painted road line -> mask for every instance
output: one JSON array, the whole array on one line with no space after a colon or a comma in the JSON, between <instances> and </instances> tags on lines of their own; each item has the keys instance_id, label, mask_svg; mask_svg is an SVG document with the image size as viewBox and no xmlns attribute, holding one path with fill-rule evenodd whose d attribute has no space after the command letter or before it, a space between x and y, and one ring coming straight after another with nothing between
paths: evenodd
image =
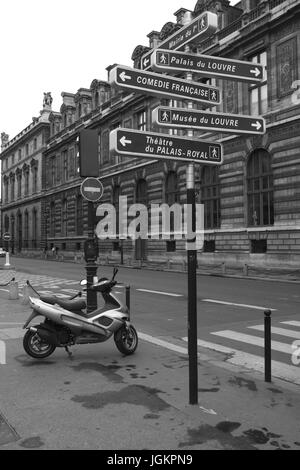
<instances>
[{"instance_id":1,"label":"painted road line","mask_svg":"<svg viewBox=\"0 0 300 470\"><path fill-rule=\"evenodd\" d=\"M201 298L202 302L206 302L220 304L232 306L254 309L265 311L266 310L276 311L278 310L267 307L258 306L246 304L235 303L217 300L211 299L202 299Z\"/></svg>"},{"instance_id":2,"label":"painted road line","mask_svg":"<svg viewBox=\"0 0 300 470\"><path fill-rule=\"evenodd\" d=\"M3 340L18 339L23 337L24 335L24 330L23 328L19 328L15 327L17 328L12 328L0 329L0 339Z\"/></svg>"},{"instance_id":3,"label":"painted road line","mask_svg":"<svg viewBox=\"0 0 300 470\"><path fill-rule=\"evenodd\" d=\"M272 334L275 334L287 337L298 339L300 340L300 331L288 330L288 329L273 327L272 325L271 330ZM258 326L253 326L247 327L250 329L251 329L264 332L264 325L256 325Z\"/></svg>"},{"instance_id":4,"label":"painted road line","mask_svg":"<svg viewBox=\"0 0 300 470\"><path fill-rule=\"evenodd\" d=\"M229 330L223 330L225 331L212 332L210 333L216 336L236 341L246 343L251 345L258 346L264 348L264 338L257 337L237 332ZM291 345L275 341L272 341L272 350L273 350L287 354L292 354L292 350Z\"/></svg>"},{"instance_id":5,"label":"painted road line","mask_svg":"<svg viewBox=\"0 0 300 470\"><path fill-rule=\"evenodd\" d=\"M300 327L300 322L298 321L287 321L285 322L280 322L283 324L293 326Z\"/></svg>"},{"instance_id":6,"label":"painted road line","mask_svg":"<svg viewBox=\"0 0 300 470\"><path fill-rule=\"evenodd\" d=\"M144 289L135 289L138 291L142 292L158 294L163 295L174 297L183 297L183 295L181 294L167 293L169 292L156 291Z\"/></svg>"},{"instance_id":7,"label":"painted road line","mask_svg":"<svg viewBox=\"0 0 300 470\"><path fill-rule=\"evenodd\" d=\"M138 331L138 335L139 339L146 341L169 350L183 354L187 355L189 353L188 352L187 348L184 348L180 346L178 346L174 344L146 334L139 332Z\"/></svg>"},{"instance_id":8,"label":"painted road line","mask_svg":"<svg viewBox=\"0 0 300 470\"><path fill-rule=\"evenodd\" d=\"M228 355L226 362L234 365L259 372L264 374L264 359L263 357L244 352L233 348L229 348L215 343L207 342L209 341L197 340L198 346ZM272 376L295 384L300 385L300 371L299 367L272 360ZM188 338L181 338L187 343Z\"/></svg>"}]
</instances>

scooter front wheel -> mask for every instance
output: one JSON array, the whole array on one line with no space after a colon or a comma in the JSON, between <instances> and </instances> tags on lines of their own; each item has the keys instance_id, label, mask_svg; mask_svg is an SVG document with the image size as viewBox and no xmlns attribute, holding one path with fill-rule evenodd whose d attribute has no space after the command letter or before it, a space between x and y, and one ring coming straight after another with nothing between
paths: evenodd
<instances>
[{"instance_id":1,"label":"scooter front wheel","mask_svg":"<svg viewBox=\"0 0 300 470\"><path fill-rule=\"evenodd\" d=\"M44 341L39 337L37 333L28 330L24 336L23 341L23 347L27 354L36 359L42 359L46 358L52 354L56 350L56 346L50 344Z\"/></svg>"},{"instance_id":2,"label":"scooter front wheel","mask_svg":"<svg viewBox=\"0 0 300 470\"><path fill-rule=\"evenodd\" d=\"M123 325L125 326L122 327L115 333L114 338L115 343L118 349L122 354L126 355L130 355L134 353L137 347L138 343L138 337L137 333L135 329L132 325L128 326Z\"/></svg>"}]
</instances>

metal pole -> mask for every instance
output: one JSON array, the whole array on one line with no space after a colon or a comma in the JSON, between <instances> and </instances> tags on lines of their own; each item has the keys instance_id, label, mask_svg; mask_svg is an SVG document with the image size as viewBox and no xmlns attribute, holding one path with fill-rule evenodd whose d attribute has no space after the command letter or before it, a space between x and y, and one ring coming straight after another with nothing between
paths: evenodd
<instances>
[{"instance_id":1,"label":"metal pole","mask_svg":"<svg viewBox=\"0 0 300 470\"><path fill-rule=\"evenodd\" d=\"M126 286L126 307L128 308L129 314L129 318L130 316L130 286Z\"/></svg>"},{"instance_id":2,"label":"metal pole","mask_svg":"<svg viewBox=\"0 0 300 470\"><path fill-rule=\"evenodd\" d=\"M189 403L192 405L198 404L198 365L197 332L197 278L196 274L197 266L197 262L196 239L187 241L187 254L188 290L188 343L189 365ZM186 178L187 192L187 206L191 207L192 211L188 211L192 218L192 222L191 226L193 234L196 234L196 219L195 186L194 165L190 163L187 168ZM188 72L186 74L186 81L192 81L192 73ZM188 101L188 109L193 109L193 103ZM193 130L188 130L188 137L193 137ZM190 52L190 46L185 46L185 52Z\"/></svg>"},{"instance_id":3,"label":"metal pole","mask_svg":"<svg viewBox=\"0 0 300 470\"><path fill-rule=\"evenodd\" d=\"M271 310L266 310L264 313L265 317L264 318L264 337L265 359L265 382L266 382L270 383L272 379L271 374L271 314Z\"/></svg>"},{"instance_id":4,"label":"metal pole","mask_svg":"<svg viewBox=\"0 0 300 470\"><path fill-rule=\"evenodd\" d=\"M86 258L87 266L86 264L87 287L87 313L91 313L93 311L97 309L97 292L91 291L88 287L92 285L95 277L97 276L97 265L96 263L97 257L96 253L90 255ZM94 237L94 209L92 201L88 201L88 243L89 241L92 247L95 242Z\"/></svg>"}]
</instances>

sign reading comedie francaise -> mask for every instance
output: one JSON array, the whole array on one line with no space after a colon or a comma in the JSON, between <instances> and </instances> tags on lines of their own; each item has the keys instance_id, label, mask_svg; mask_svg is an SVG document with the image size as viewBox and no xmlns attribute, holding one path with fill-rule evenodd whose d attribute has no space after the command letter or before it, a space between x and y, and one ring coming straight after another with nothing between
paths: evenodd
<instances>
[{"instance_id":1,"label":"sign reading comedie francaise","mask_svg":"<svg viewBox=\"0 0 300 470\"><path fill-rule=\"evenodd\" d=\"M183 27L177 31L172 35L162 42L159 47L164 49L171 50L175 50L179 49L201 35L201 39L202 39L211 35L215 32L218 26L218 17L215 13L209 12L205 12L199 16L186 26ZM145 54L142 58L141 63L141 68L145 70L149 69L151 65L150 59L153 49Z\"/></svg>"},{"instance_id":2,"label":"sign reading comedie francaise","mask_svg":"<svg viewBox=\"0 0 300 470\"><path fill-rule=\"evenodd\" d=\"M221 103L221 96L219 88L177 78L173 78L160 74L142 71L123 66L116 66L110 73L110 82L122 88L136 92L147 93L163 97L173 97L183 99L187 99L206 103L219 104Z\"/></svg>"},{"instance_id":3,"label":"sign reading comedie francaise","mask_svg":"<svg viewBox=\"0 0 300 470\"><path fill-rule=\"evenodd\" d=\"M168 51L167 50L157 49L151 54L151 67L157 71L166 71L175 72L184 71L197 72L207 76L220 77L235 80L249 82L261 82L264 78L264 69L262 65L251 62L242 61L205 55L199 55Z\"/></svg>"},{"instance_id":4,"label":"sign reading comedie francaise","mask_svg":"<svg viewBox=\"0 0 300 470\"><path fill-rule=\"evenodd\" d=\"M115 154L119 154L134 157L138 156L155 159L166 159L184 161L217 165L221 164L223 160L223 150L222 145L218 143L178 137L156 133L151 133L139 131L134 131L121 128L117 128L110 133L110 151Z\"/></svg>"},{"instance_id":5,"label":"sign reading comedie francaise","mask_svg":"<svg viewBox=\"0 0 300 470\"><path fill-rule=\"evenodd\" d=\"M201 129L233 133L264 134L266 130L265 121L263 117L218 113L213 113L202 111L184 109L180 108L158 107L152 111L152 121L160 126L183 128L188 128Z\"/></svg>"}]
</instances>

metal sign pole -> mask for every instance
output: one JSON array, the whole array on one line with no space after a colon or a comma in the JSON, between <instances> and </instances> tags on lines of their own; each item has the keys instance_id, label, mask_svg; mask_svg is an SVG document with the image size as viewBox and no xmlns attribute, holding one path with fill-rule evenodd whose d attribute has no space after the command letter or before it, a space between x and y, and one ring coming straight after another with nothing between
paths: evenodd
<instances>
[{"instance_id":1,"label":"metal sign pole","mask_svg":"<svg viewBox=\"0 0 300 470\"><path fill-rule=\"evenodd\" d=\"M197 261L196 238L193 240L187 240L187 247L188 293L188 343L189 365L189 402L192 406L198 404L198 362L197 339L197 280L196 275ZM189 216L191 213L192 223L187 225L192 228L192 233L196 235L196 218L195 195L195 188L194 165L190 163L187 168L186 180L187 188L187 205L191 207L192 211L188 211ZM186 75L186 81L192 81L192 73L188 72ZM188 130L188 137L193 137L193 130ZM188 106L189 109L193 109L193 103L189 101ZM188 44L185 48L187 53L191 50Z\"/></svg>"}]
</instances>

